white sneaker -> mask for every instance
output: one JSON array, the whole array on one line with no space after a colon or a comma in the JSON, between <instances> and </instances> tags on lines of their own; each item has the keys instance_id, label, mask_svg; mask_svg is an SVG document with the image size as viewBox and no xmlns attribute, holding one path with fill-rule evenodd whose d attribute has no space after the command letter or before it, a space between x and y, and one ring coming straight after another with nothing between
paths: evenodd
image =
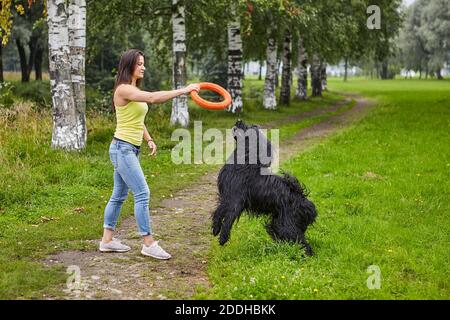
<instances>
[{"instance_id":1,"label":"white sneaker","mask_svg":"<svg viewBox=\"0 0 450 320\"><path fill-rule=\"evenodd\" d=\"M100 243L99 250L102 252L126 252L130 250L131 248L128 246L121 243L119 239L113 238L111 242L105 243L102 240Z\"/></svg>"},{"instance_id":2,"label":"white sneaker","mask_svg":"<svg viewBox=\"0 0 450 320\"><path fill-rule=\"evenodd\" d=\"M143 255L152 257L157 259L166 260L172 258L170 257L172 256L159 246L157 241L154 242L154 243L149 246L143 245L141 252Z\"/></svg>"}]
</instances>

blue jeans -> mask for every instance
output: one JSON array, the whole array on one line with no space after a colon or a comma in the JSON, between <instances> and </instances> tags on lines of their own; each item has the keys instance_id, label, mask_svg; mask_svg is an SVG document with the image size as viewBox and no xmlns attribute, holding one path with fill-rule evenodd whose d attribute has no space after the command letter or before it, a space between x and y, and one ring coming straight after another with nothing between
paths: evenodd
<instances>
[{"instance_id":1,"label":"blue jeans","mask_svg":"<svg viewBox=\"0 0 450 320\"><path fill-rule=\"evenodd\" d=\"M122 205L127 197L130 188L134 196L134 212L140 235L145 236L152 234L151 227L151 220L149 210L150 191L146 181L141 167L139 161L140 150L128 142L120 141L114 139L111 144L109 151L110 159L114 167L114 187L112 195L104 211L104 228L113 230L115 229Z\"/></svg>"}]
</instances>

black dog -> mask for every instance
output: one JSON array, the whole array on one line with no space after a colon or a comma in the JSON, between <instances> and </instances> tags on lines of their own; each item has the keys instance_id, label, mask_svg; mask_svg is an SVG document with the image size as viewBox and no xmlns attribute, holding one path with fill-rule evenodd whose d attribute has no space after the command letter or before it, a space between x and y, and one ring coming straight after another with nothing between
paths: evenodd
<instances>
[{"instance_id":1,"label":"black dog","mask_svg":"<svg viewBox=\"0 0 450 320\"><path fill-rule=\"evenodd\" d=\"M263 174L263 170L269 170L273 158L272 145L260 131L258 126L247 126L243 121L238 120L232 130L233 137L236 141L236 148L233 153L220 171L218 179L219 203L217 208L212 215L212 229L214 236L220 235L220 244L224 245L229 239L232 226L235 220L239 218L244 210L253 216L266 215L270 218L266 226L267 231L274 240L297 242L304 246L308 255L312 255L312 249L306 240L305 233L308 226L313 223L317 215L314 204L308 200L305 190L296 178L286 173L282 177L274 174Z\"/></svg>"}]
</instances>

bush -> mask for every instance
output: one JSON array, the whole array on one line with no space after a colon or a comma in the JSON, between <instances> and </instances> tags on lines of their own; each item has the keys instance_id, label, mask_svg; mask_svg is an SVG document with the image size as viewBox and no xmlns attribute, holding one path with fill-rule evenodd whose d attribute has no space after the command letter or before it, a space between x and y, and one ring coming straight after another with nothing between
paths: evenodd
<instances>
[{"instance_id":1,"label":"bush","mask_svg":"<svg viewBox=\"0 0 450 320\"><path fill-rule=\"evenodd\" d=\"M12 91L14 87L11 82L0 82L0 107L5 107L9 108L13 103L14 102L13 93Z\"/></svg>"},{"instance_id":2,"label":"bush","mask_svg":"<svg viewBox=\"0 0 450 320\"><path fill-rule=\"evenodd\" d=\"M112 88L108 91L103 91L99 88L95 88L94 86L90 85L86 85L85 91L86 95L86 108L89 110L93 110L105 112L112 112Z\"/></svg>"},{"instance_id":3,"label":"bush","mask_svg":"<svg viewBox=\"0 0 450 320\"><path fill-rule=\"evenodd\" d=\"M52 100L51 97L51 92L50 85L49 81L32 81L24 83L20 82L15 83L13 87L12 92L16 98L33 102L40 107L50 108Z\"/></svg>"}]
</instances>

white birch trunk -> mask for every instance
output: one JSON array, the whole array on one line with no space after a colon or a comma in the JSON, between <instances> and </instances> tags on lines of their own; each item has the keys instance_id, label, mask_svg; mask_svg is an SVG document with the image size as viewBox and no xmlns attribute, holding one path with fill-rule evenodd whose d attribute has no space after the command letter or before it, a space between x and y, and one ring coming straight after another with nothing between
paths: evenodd
<instances>
[{"instance_id":1,"label":"white birch trunk","mask_svg":"<svg viewBox=\"0 0 450 320\"><path fill-rule=\"evenodd\" d=\"M186 43L185 20L185 9L183 0L172 0L172 20L173 42L173 86L175 90L183 87L186 85ZM171 124L175 125L178 123L183 127L187 127L189 123L189 117L187 101L187 95L182 95L173 99L172 104Z\"/></svg>"},{"instance_id":2,"label":"white birch trunk","mask_svg":"<svg viewBox=\"0 0 450 320\"><path fill-rule=\"evenodd\" d=\"M236 13L236 6L235 3L232 4L232 10L235 20L230 22L228 25L228 81L227 79L228 90L232 98L232 103L228 110L234 113L241 112L243 108L242 93L242 51L243 53L242 45L242 41L240 33L240 22L239 17Z\"/></svg>"},{"instance_id":3,"label":"white birch trunk","mask_svg":"<svg viewBox=\"0 0 450 320\"><path fill-rule=\"evenodd\" d=\"M85 59L86 37L86 0L69 0L69 14L68 23L69 41L71 68L71 76L76 112L76 121L77 119L76 132L80 148L85 148L87 139L86 119L85 112L86 108L85 85Z\"/></svg>"},{"instance_id":4,"label":"white birch trunk","mask_svg":"<svg viewBox=\"0 0 450 320\"><path fill-rule=\"evenodd\" d=\"M47 0L47 18L49 37L49 69L52 97L53 122L52 143L52 148L57 148L71 150L76 150L80 149L80 140L77 134L77 119L75 103L73 97L73 91L71 79L71 73L70 54L67 19L67 8L65 0Z\"/></svg>"},{"instance_id":5,"label":"white birch trunk","mask_svg":"<svg viewBox=\"0 0 450 320\"><path fill-rule=\"evenodd\" d=\"M320 71L321 77L321 83L322 91L327 91L327 80L326 67L326 63L321 63L321 73Z\"/></svg>"},{"instance_id":6,"label":"white birch trunk","mask_svg":"<svg viewBox=\"0 0 450 320\"><path fill-rule=\"evenodd\" d=\"M280 104L285 105L290 105L291 85L291 80L292 76L291 67L291 35L289 30L286 31L285 39L283 45L283 55L282 60L283 64L282 71L282 77L280 95Z\"/></svg>"},{"instance_id":7,"label":"white birch trunk","mask_svg":"<svg viewBox=\"0 0 450 320\"><path fill-rule=\"evenodd\" d=\"M266 56L267 54L266 61L267 69L266 73L264 91L263 101L263 105L265 109L276 109L277 106L275 92L275 81L277 62L277 50L276 39L271 36L269 29Z\"/></svg>"},{"instance_id":8,"label":"white birch trunk","mask_svg":"<svg viewBox=\"0 0 450 320\"><path fill-rule=\"evenodd\" d=\"M295 97L296 95L296 99L301 100L306 100L307 98L307 76L308 78L307 69L307 54L305 48L303 44L303 41L300 37L298 45L298 58L297 62L298 80L296 92Z\"/></svg>"}]
</instances>

